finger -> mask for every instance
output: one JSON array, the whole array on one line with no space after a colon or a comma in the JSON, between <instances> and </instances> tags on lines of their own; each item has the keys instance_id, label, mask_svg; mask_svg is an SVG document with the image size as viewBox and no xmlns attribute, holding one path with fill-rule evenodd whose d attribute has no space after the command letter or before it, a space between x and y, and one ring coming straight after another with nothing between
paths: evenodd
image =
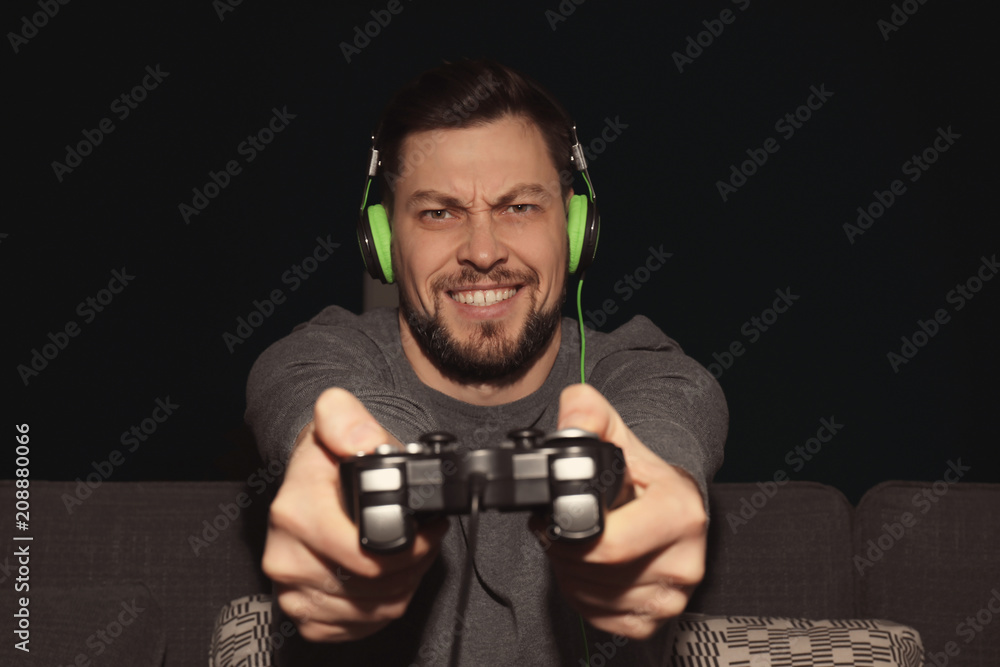
<instances>
[{"instance_id":1,"label":"finger","mask_svg":"<svg viewBox=\"0 0 1000 667\"><path fill-rule=\"evenodd\" d=\"M580 604L573 605L591 625L608 633L634 639L644 640L650 638L663 624L667 619L678 615L683 611L683 607L677 612L661 616L648 613L640 609L623 613L610 613Z\"/></svg>"},{"instance_id":2,"label":"finger","mask_svg":"<svg viewBox=\"0 0 1000 667\"><path fill-rule=\"evenodd\" d=\"M264 559L264 571L274 582L303 589L310 588L332 596L352 598L394 598L414 590L439 554L439 544L435 543L424 553L414 555L406 567L384 572L374 577L363 576L340 565L329 563L298 540L286 539L282 545L271 547L282 538L269 536Z\"/></svg>"},{"instance_id":3,"label":"finger","mask_svg":"<svg viewBox=\"0 0 1000 667\"><path fill-rule=\"evenodd\" d=\"M603 582L584 582L566 577L565 573L557 572L556 577L560 587L566 597L594 613L607 614L642 613L661 618L668 618L683 610L696 586L676 584L667 578L651 583L621 588L608 585Z\"/></svg>"},{"instance_id":4,"label":"finger","mask_svg":"<svg viewBox=\"0 0 1000 667\"><path fill-rule=\"evenodd\" d=\"M614 443L624 449L638 441L609 402L592 386L583 384L576 384L566 387L560 394L558 429L577 428L595 433L602 440Z\"/></svg>"},{"instance_id":5,"label":"finger","mask_svg":"<svg viewBox=\"0 0 1000 667\"><path fill-rule=\"evenodd\" d=\"M359 452L372 453L377 445L386 443L400 445L399 441L385 430L375 419L358 399L349 392L340 388L331 388L323 392L317 400L314 409L314 417L317 439L330 452L340 459L352 456Z\"/></svg>"},{"instance_id":6,"label":"finger","mask_svg":"<svg viewBox=\"0 0 1000 667\"><path fill-rule=\"evenodd\" d=\"M585 550L574 544L557 540L552 543L549 556L578 559L586 562L625 563L652 553L658 553L679 540L689 537L698 537L703 540L707 529L707 519L700 493L690 479L661 461L662 469L651 474L655 481L649 482L640 496L625 504L605 513L603 534Z\"/></svg>"},{"instance_id":7,"label":"finger","mask_svg":"<svg viewBox=\"0 0 1000 667\"><path fill-rule=\"evenodd\" d=\"M450 524L445 520L429 522L419 528L412 544L403 551L392 554L374 554L361 548L357 529L341 507L336 491L324 486L314 491L307 487L289 488L292 497L283 498L281 494L285 490L284 486L270 509L268 535L264 561L265 571L272 579L305 583L315 583L325 578L328 572L345 570L362 577L374 578L409 569L426 558L433 550L435 554Z\"/></svg>"},{"instance_id":8,"label":"finger","mask_svg":"<svg viewBox=\"0 0 1000 667\"><path fill-rule=\"evenodd\" d=\"M676 543L666 550L624 564L592 563L584 562L580 559L564 558L557 555L550 556L554 571L566 581L577 582L581 585L594 585L610 591L621 590L631 587L651 585L659 586L666 585L683 588L697 586L704 577L704 541L697 538L689 538Z\"/></svg>"},{"instance_id":9,"label":"finger","mask_svg":"<svg viewBox=\"0 0 1000 667\"><path fill-rule=\"evenodd\" d=\"M612 405L595 389L589 385L578 384L567 387L561 392L558 425L558 429L577 428L595 433L601 440L614 444L622 449L627 466L626 479L628 484L623 485L623 494L628 497L631 491L629 484L635 487L636 495L640 495L648 481L654 478L657 467L664 463L659 457L643 444L627 426Z\"/></svg>"},{"instance_id":10,"label":"finger","mask_svg":"<svg viewBox=\"0 0 1000 667\"><path fill-rule=\"evenodd\" d=\"M398 599L358 604L348 599L317 595L313 592L284 587L276 587L277 599L280 607L296 624L302 637L311 641L344 641L358 639L370 635L404 614L412 595L402 596Z\"/></svg>"}]
</instances>

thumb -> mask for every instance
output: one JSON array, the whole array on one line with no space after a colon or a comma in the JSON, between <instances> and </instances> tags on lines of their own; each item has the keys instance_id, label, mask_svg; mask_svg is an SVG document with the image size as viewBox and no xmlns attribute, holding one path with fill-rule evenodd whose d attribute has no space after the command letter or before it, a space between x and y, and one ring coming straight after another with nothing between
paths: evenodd
<instances>
[{"instance_id":1,"label":"thumb","mask_svg":"<svg viewBox=\"0 0 1000 667\"><path fill-rule=\"evenodd\" d=\"M625 424L613 406L592 386L584 384L575 384L567 387L562 391L560 398L558 425L558 429L577 428L595 433L601 440L615 444L624 449L629 448L636 440L635 436Z\"/></svg>"},{"instance_id":2,"label":"thumb","mask_svg":"<svg viewBox=\"0 0 1000 667\"><path fill-rule=\"evenodd\" d=\"M315 434L318 440L331 453L341 459L348 458L360 452L372 453L379 444L399 444L398 440L386 431L375 419L358 399L348 391L340 388L332 388L323 392L317 400L314 409Z\"/></svg>"}]
</instances>

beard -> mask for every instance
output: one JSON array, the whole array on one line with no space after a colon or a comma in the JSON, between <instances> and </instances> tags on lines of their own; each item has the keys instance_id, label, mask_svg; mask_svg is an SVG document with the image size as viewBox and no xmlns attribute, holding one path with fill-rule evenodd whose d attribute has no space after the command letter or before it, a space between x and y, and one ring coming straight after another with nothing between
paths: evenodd
<instances>
[{"instance_id":1,"label":"beard","mask_svg":"<svg viewBox=\"0 0 1000 667\"><path fill-rule=\"evenodd\" d=\"M501 266L485 275L467 266L454 278L439 278L432 286L435 296L435 315L431 316L414 308L403 289L399 290L400 308L413 336L432 363L447 377L465 384L489 384L500 386L512 383L525 374L551 341L561 320L561 309L566 296L566 283L556 304L548 310L540 310L536 302L537 296L538 276L532 273L515 273ZM504 284L521 284L520 290L530 290L526 295L531 302L527 320L519 333L512 334L503 323L492 321L479 322L468 340L460 340L442 321L441 299L451 285L469 286L486 281Z\"/></svg>"}]
</instances>

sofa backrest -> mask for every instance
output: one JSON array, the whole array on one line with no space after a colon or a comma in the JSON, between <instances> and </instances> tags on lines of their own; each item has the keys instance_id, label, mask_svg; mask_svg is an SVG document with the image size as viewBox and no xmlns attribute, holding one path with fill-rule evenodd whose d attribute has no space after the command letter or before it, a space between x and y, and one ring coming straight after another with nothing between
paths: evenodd
<instances>
[{"instance_id":1,"label":"sofa backrest","mask_svg":"<svg viewBox=\"0 0 1000 667\"><path fill-rule=\"evenodd\" d=\"M859 503L855 516L855 534L852 567L860 611L868 617L893 619L919 630L930 665L1000 665L1000 484L955 483L959 475L945 473L949 481L925 482L885 482L869 490Z\"/></svg>"},{"instance_id":2,"label":"sofa backrest","mask_svg":"<svg viewBox=\"0 0 1000 667\"><path fill-rule=\"evenodd\" d=\"M780 486L772 482L757 484L715 484L710 487L711 513L705 578L689 604L688 611L720 615L807 617L819 619L852 618L856 614L851 566L851 541L852 507L841 493L832 487L810 482L787 482Z\"/></svg>"},{"instance_id":3,"label":"sofa backrest","mask_svg":"<svg viewBox=\"0 0 1000 667\"><path fill-rule=\"evenodd\" d=\"M129 582L144 582L161 609L167 645L167 667L183 667L206 664L214 621L223 604L251 592L270 592L270 585L260 571L268 502L267 493L258 494L242 482L104 482L92 489L70 482L31 481L30 488L31 584L69 591L84 586L111 586ZM84 605L79 609L79 622L98 630L115 618L101 618L96 601L93 610ZM56 630L39 618L31 637L32 646L44 646L48 643L45 633ZM97 661L94 649L82 642L77 650L57 664L72 664L77 652ZM5 512L0 520L5 535L13 534L13 512ZM13 498L13 481L1 481L1 497ZM4 557L16 563L10 547Z\"/></svg>"}]
</instances>

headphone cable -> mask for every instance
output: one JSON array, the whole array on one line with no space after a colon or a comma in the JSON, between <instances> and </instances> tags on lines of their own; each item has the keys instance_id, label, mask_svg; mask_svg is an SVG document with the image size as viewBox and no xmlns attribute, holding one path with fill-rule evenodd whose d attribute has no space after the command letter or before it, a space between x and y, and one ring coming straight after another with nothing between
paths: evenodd
<instances>
[{"instance_id":1,"label":"headphone cable","mask_svg":"<svg viewBox=\"0 0 1000 667\"><path fill-rule=\"evenodd\" d=\"M480 505L486 486L486 477L481 473L472 473L469 478L469 486L471 507L467 539L467 554L460 585L455 624L453 628L453 634L455 638L452 644L449 664L457 667L461 649L461 645L465 630L458 626L463 623L470 592L471 577L473 573L478 531Z\"/></svg>"},{"instance_id":2,"label":"headphone cable","mask_svg":"<svg viewBox=\"0 0 1000 667\"><path fill-rule=\"evenodd\" d=\"M580 382L586 384L585 369L585 334L582 310L582 291L585 274L585 271L581 273L578 283L577 296L577 305L579 325L580 341ZM585 655L585 665L589 667L591 663L589 653L589 648L586 629L583 616L579 613L581 631L583 636Z\"/></svg>"}]
</instances>

